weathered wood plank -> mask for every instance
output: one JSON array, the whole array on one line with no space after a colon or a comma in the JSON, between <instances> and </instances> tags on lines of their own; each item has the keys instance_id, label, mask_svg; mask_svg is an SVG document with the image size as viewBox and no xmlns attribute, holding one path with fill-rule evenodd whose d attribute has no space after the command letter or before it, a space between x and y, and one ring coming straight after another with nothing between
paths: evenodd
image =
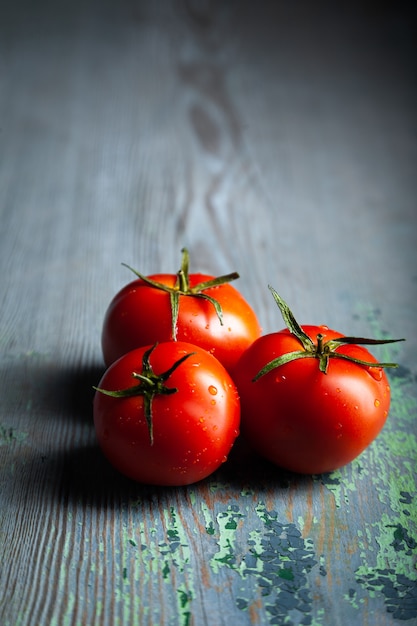
<instances>
[{"instance_id":1,"label":"weathered wood plank","mask_svg":"<svg viewBox=\"0 0 417 626\"><path fill-rule=\"evenodd\" d=\"M8 5L0 21L0 248L2 296L0 314L0 622L7 626L153 624L167 625L294 624L411 624L417 621L416 390L415 104L413 23L405 7L339 5L273 2L75 2L61 6L45 2ZM380 357L402 363L390 376L392 408L386 428L372 446L352 464L328 476L301 477L282 472L258 458L240 440L223 468L203 483L180 489L149 488L127 481L108 466L96 444L91 415L92 388L103 372L100 344L101 321L111 296L131 277L123 261L146 273L177 270L182 246L188 246L193 269L216 274L239 270L238 287L256 308L266 333L283 325L266 285L270 283L282 292L302 322L326 323L350 334L406 336L408 342L376 351Z\"/></svg>"}]
</instances>

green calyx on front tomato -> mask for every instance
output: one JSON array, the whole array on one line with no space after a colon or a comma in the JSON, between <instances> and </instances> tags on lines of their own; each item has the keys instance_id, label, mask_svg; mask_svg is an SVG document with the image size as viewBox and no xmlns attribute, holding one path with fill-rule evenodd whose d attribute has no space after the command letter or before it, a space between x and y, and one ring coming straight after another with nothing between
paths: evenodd
<instances>
[{"instance_id":1,"label":"green calyx on front tomato","mask_svg":"<svg viewBox=\"0 0 417 626\"><path fill-rule=\"evenodd\" d=\"M140 273L125 263L122 264L129 269L139 278L154 288L161 290L169 294L170 298L171 312L172 336L174 342L177 338L177 326L180 296L189 296L204 299L212 304L216 312L218 318L221 325L223 325L223 315L220 303L214 298L204 293L208 289L227 283L239 278L239 274L235 272L217 277L210 280L204 281L190 288L189 279L189 254L187 248L182 248L182 261L180 270L177 273L177 279L174 288L158 282Z\"/></svg>"},{"instance_id":2,"label":"green calyx on front tomato","mask_svg":"<svg viewBox=\"0 0 417 626\"><path fill-rule=\"evenodd\" d=\"M168 370L158 375L154 373L150 360L150 356L157 344L151 347L143 354L142 363L142 373L132 372L132 377L140 382L128 388L120 390L106 390L98 387L94 387L95 390L109 396L116 398L127 398L137 396L143 396L144 400L144 412L149 434L151 446L153 443L153 429L152 406L153 398L157 395L170 395L175 393L179 390L176 388L167 387L165 383L174 371L188 358L195 353L188 353L175 362Z\"/></svg>"},{"instance_id":3,"label":"green calyx on front tomato","mask_svg":"<svg viewBox=\"0 0 417 626\"><path fill-rule=\"evenodd\" d=\"M343 345L349 344L364 345L377 345L404 341L404 339L385 339L381 340L346 336L331 339L323 343L323 335L317 334L317 343L314 343L311 337L306 334L296 320L292 312L286 303L273 288L269 284L269 288L279 308L285 323L288 329L300 342L302 349L284 354L277 358L267 363L256 375L252 381L255 382L264 375L276 368L292 361L305 358L317 358L319 361L319 368L322 373L327 374L330 359L335 358L347 360L363 366L381 368L396 368L398 364L394 363L369 362L355 358L351 356L337 352L337 348Z\"/></svg>"}]
</instances>

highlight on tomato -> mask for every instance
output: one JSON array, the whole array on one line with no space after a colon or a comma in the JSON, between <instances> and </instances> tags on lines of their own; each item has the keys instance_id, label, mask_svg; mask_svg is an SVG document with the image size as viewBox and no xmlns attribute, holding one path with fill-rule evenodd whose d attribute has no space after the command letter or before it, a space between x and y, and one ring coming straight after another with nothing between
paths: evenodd
<instances>
[{"instance_id":1,"label":"highlight on tomato","mask_svg":"<svg viewBox=\"0 0 417 626\"><path fill-rule=\"evenodd\" d=\"M99 444L105 456L116 469L133 480L143 483L167 486L187 485L202 480L211 474L225 462L239 432L240 422L240 403L235 385L225 368L215 357L199 347L183 342L169 342L138 348L122 356L106 370L96 390L93 407L95 429Z\"/></svg>"},{"instance_id":2,"label":"highlight on tomato","mask_svg":"<svg viewBox=\"0 0 417 626\"><path fill-rule=\"evenodd\" d=\"M147 277L130 268L137 277L118 292L110 303L105 315L102 332L102 349L105 363L107 367L122 355L137 347L172 340L183 341L197 345L211 352L230 372L240 356L261 334L261 328L255 312L241 294L229 283L240 277L236 272L218 277L197 273L189 274L189 255L186 247L182 251L182 264L177 274L155 274Z\"/></svg>"},{"instance_id":3,"label":"highlight on tomato","mask_svg":"<svg viewBox=\"0 0 417 626\"><path fill-rule=\"evenodd\" d=\"M241 433L259 454L275 464L287 470L307 474L317 474L329 472L349 463L361 453L378 436L386 421L390 405L390 386L384 368L396 367L396 363L379 363L364 346L389 343L402 340L379 340L345 336L325 326L305 325L300 327L288 306L274 289L269 287L286 324L286 329L259 337L240 358L232 374L239 392L241 401Z\"/></svg>"}]
</instances>

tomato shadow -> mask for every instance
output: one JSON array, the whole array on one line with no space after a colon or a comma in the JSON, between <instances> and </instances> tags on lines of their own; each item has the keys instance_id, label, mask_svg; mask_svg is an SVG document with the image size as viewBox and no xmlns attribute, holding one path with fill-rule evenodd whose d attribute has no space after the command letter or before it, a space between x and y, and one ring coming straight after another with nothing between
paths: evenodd
<instances>
[{"instance_id":1,"label":"tomato shadow","mask_svg":"<svg viewBox=\"0 0 417 626\"><path fill-rule=\"evenodd\" d=\"M243 436L239 436L234 445L230 453L227 462L213 475L218 477L220 481L225 482L238 492L243 492L246 490L271 491L270 490L278 491L296 487L297 488L307 487L311 485L311 476L299 474L286 470L277 466L264 458L254 451L250 445Z\"/></svg>"},{"instance_id":2,"label":"tomato shadow","mask_svg":"<svg viewBox=\"0 0 417 626\"><path fill-rule=\"evenodd\" d=\"M97 386L104 372L104 365L97 363L85 367L71 366L53 371L49 371L47 377L44 381L48 386L48 392L39 397L44 399L44 405L47 410L59 415L71 421L78 422L88 422L92 423L94 390L94 386Z\"/></svg>"},{"instance_id":3,"label":"tomato shadow","mask_svg":"<svg viewBox=\"0 0 417 626\"><path fill-rule=\"evenodd\" d=\"M190 501L191 491L194 498L205 500L210 499L239 499L242 494L249 493L256 494L258 499L265 499L269 493L277 496L286 494L295 489L300 492L311 489L312 477L300 475L282 470L255 454L244 441L239 439L236 443L228 460L215 472L204 480L190 485L169 487L139 483L128 478L115 469L104 456L95 438L94 429L83 437L83 444L63 449L56 446L52 451L44 451L30 445L26 447L18 463L22 467L16 469L15 476L20 476L22 490L29 497L35 493L41 493L44 500L50 503L51 508L57 506L70 509L81 507L87 510L105 511L111 509L120 510L132 503L140 503L146 507L163 506L169 508L175 501Z\"/></svg>"},{"instance_id":4,"label":"tomato shadow","mask_svg":"<svg viewBox=\"0 0 417 626\"><path fill-rule=\"evenodd\" d=\"M5 362L0 370L0 374L2 403L5 410L18 410L21 415L27 417L29 421L31 416L38 421L63 418L76 422L83 421L92 421L92 403L94 395L93 386L98 384L105 370L104 365L99 362L85 366L74 363L62 364L41 355L29 353L10 358L10 363Z\"/></svg>"},{"instance_id":5,"label":"tomato shadow","mask_svg":"<svg viewBox=\"0 0 417 626\"><path fill-rule=\"evenodd\" d=\"M98 445L94 442L68 450L55 452L45 455L32 455L30 462L31 467L20 474L26 476L30 482L30 490L33 491L33 475L39 483L37 491L42 491L43 499L50 502L51 507L76 508L81 506L83 509L104 510L121 508L129 502L138 501L144 504L151 503L169 493L175 492L175 488L170 488L141 484L131 480L114 469L104 456Z\"/></svg>"},{"instance_id":6,"label":"tomato shadow","mask_svg":"<svg viewBox=\"0 0 417 626\"><path fill-rule=\"evenodd\" d=\"M168 503L178 499L187 499L191 490L196 498L207 499L207 493L217 493L219 486L231 498L239 498L242 493L249 492L258 493L260 497L267 492L279 493L294 489L301 490L311 488L311 476L305 476L285 471L258 456L242 441L237 442L228 460L215 472L205 479L191 485L177 486L160 486L139 483L125 476L115 469L104 456L98 444L94 441L89 445L84 445L50 459L50 470L55 497L59 497L60 502L100 510L116 507L120 508L128 503L140 501L143 506L151 506L162 500ZM57 493L57 481L60 486Z\"/></svg>"}]
</instances>

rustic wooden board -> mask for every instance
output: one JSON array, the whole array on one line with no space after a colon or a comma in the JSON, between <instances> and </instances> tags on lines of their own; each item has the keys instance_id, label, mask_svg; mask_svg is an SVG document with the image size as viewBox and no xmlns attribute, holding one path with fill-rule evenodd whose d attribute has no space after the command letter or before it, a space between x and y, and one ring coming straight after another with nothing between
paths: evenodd
<instances>
[{"instance_id":1,"label":"rustic wooden board","mask_svg":"<svg viewBox=\"0 0 417 626\"><path fill-rule=\"evenodd\" d=\"M24 0L3 7L0 23L0 250L1 268L0 351L0 623L5 626L75 625L230 626L236 624L351 625L417 624L416 387L417 315L415 25L403 4L218 1L35 2ZM181 247L188 246L193 270L217 274L239 270L238 287L256 309L266 333L283 325L266 285L270 282L292 306L300 322L325 323L349 334L407 337L406 342L374 351L381 358L399 361L400 367L390 373L392 412L380 437L352 464L330 475L302 477L280 471L258 458L240 441L223 467L209 479L186 488L168 489L136 485L117 474L104 460L97 445L92 422L92 387L104 372L99 339L104 312L113 294L131 278L122 261L146 273L178 270Z\"/></svg>"}]
</instances>

